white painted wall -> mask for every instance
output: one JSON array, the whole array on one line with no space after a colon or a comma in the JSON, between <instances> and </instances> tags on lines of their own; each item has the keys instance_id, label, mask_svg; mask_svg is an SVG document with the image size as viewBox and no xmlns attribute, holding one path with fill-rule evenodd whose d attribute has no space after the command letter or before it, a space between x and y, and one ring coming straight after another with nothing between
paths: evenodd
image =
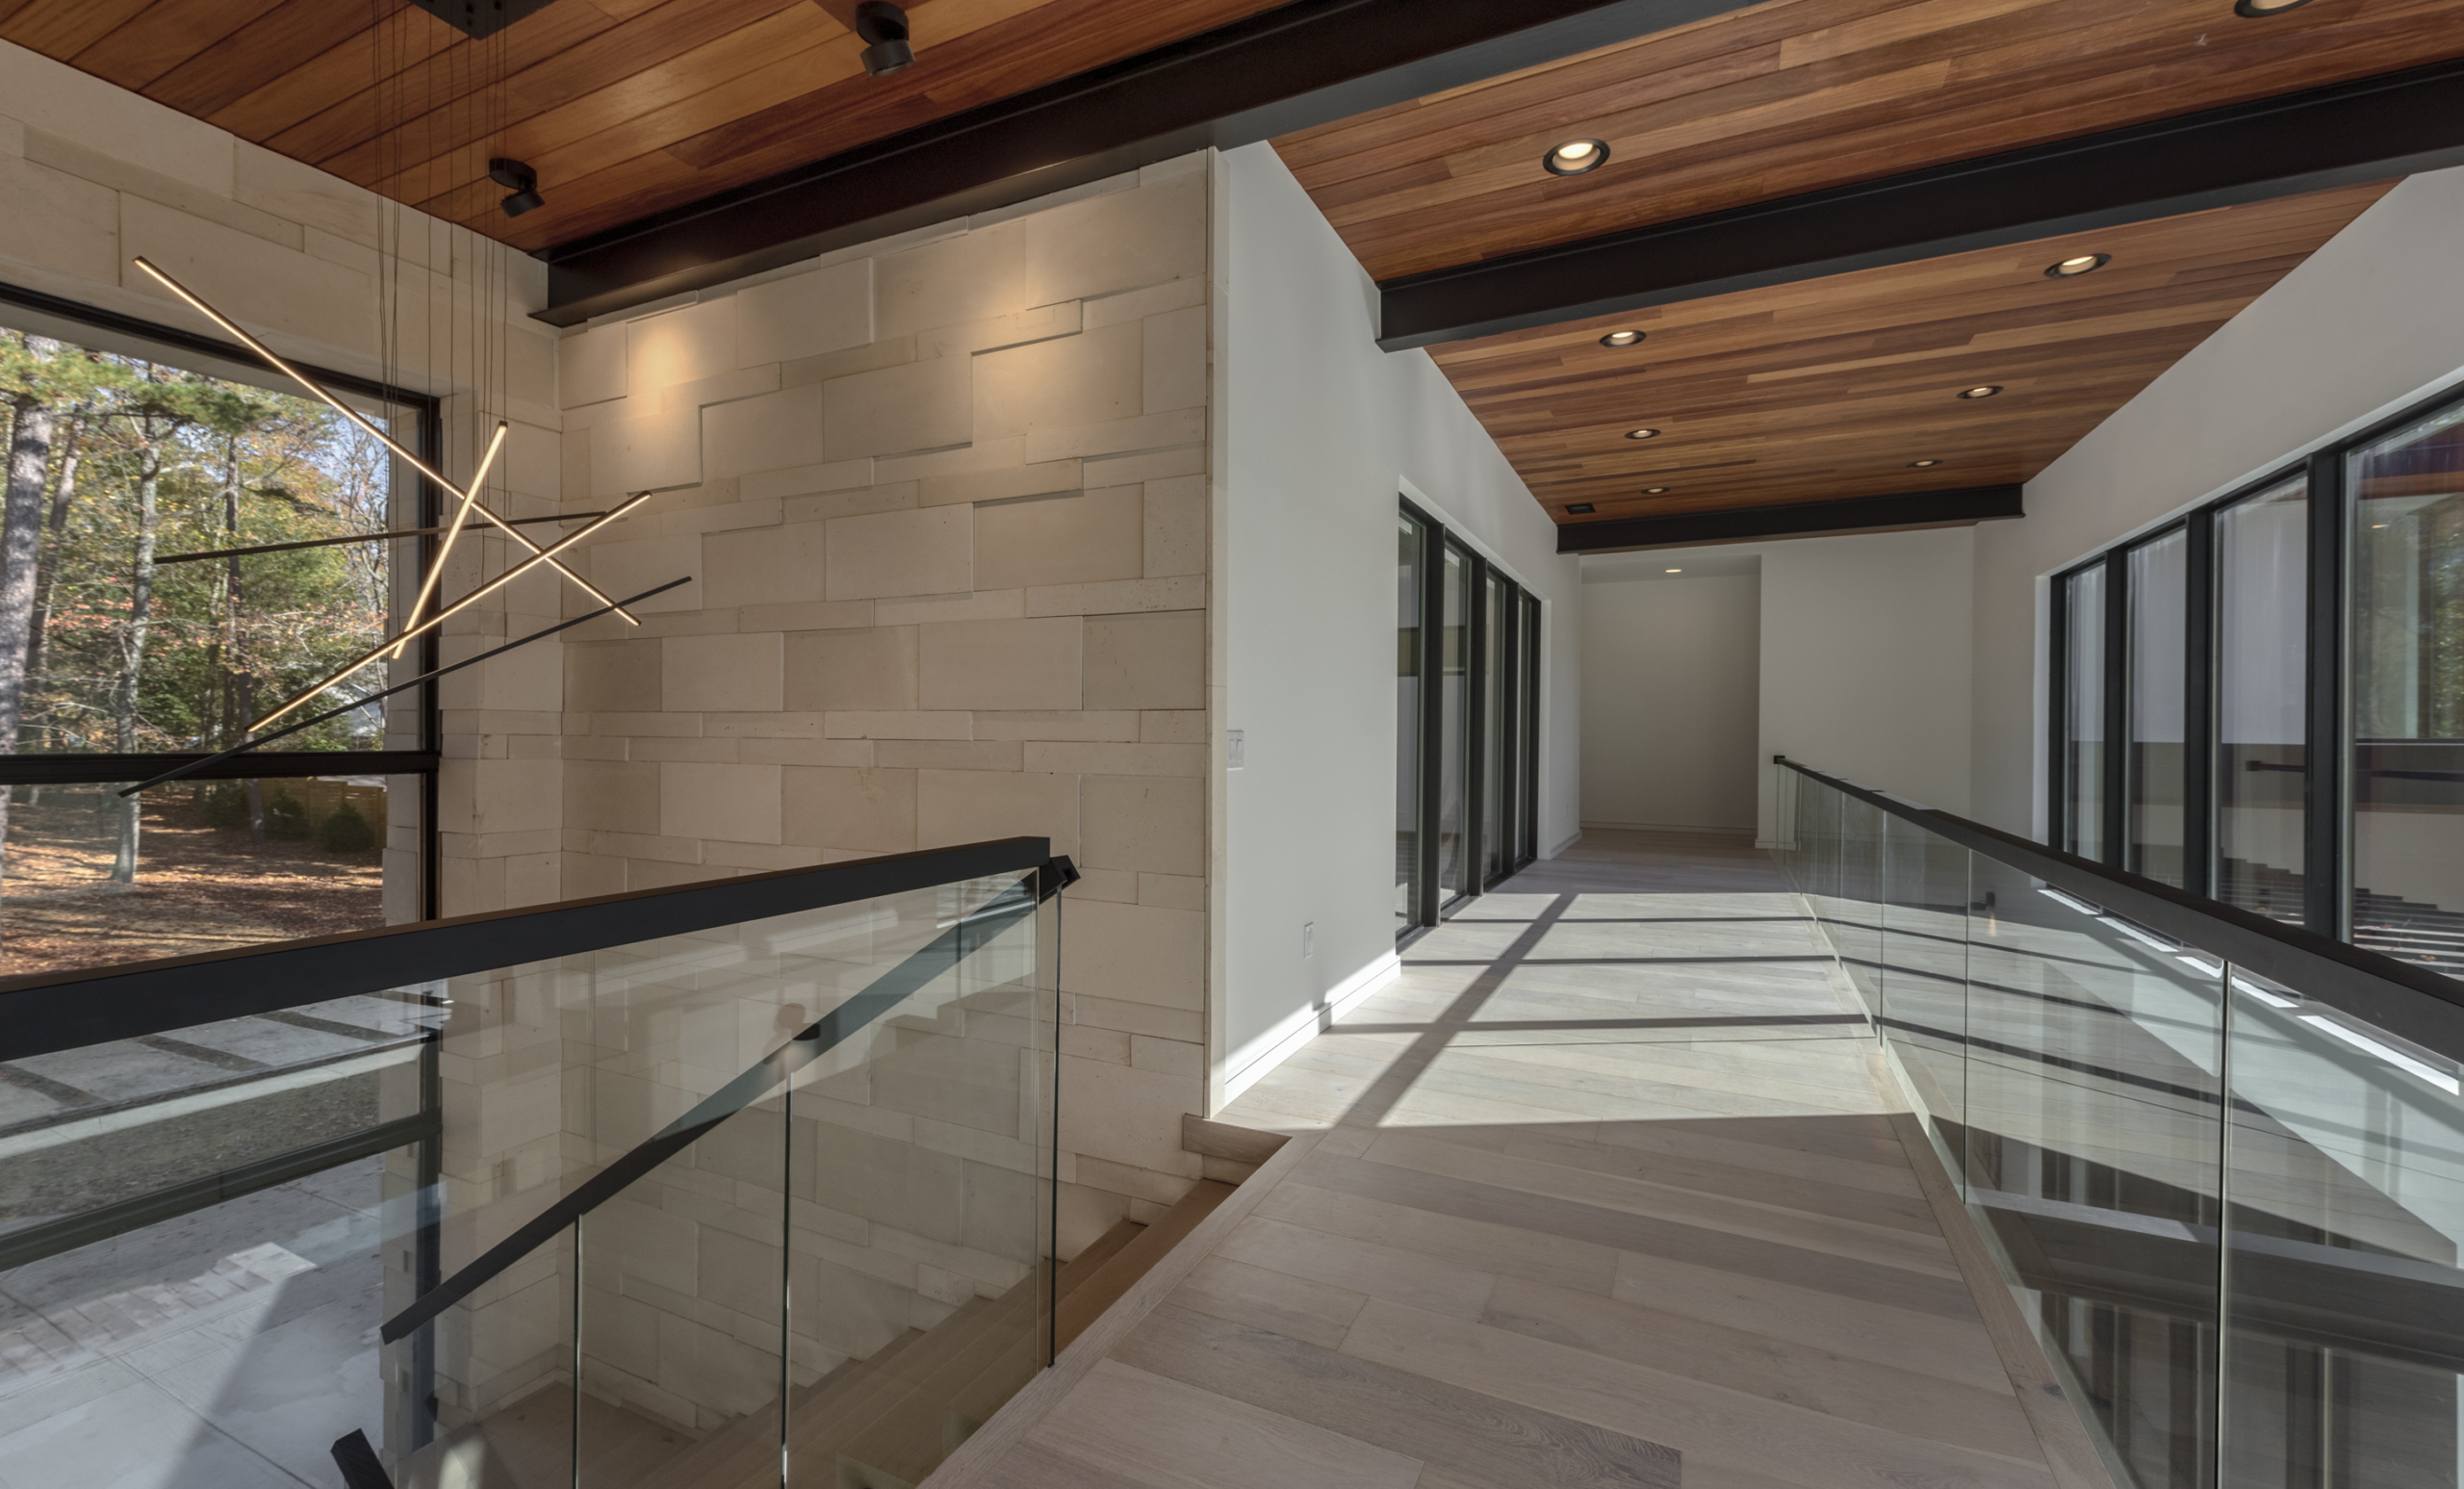
<instances>
[{"instance_id":1,"label":"white painted wall","mask_svg":"<svg viewBox=\"0 0 2464 1489\"><path fill-rule=\"evenodd\" d=\"M1647 552L1630 564L1594 564L1582 575L1583 646L1581 664L1581 820L1586 827L1698 828L1751 834L1756 827L1760 609L1759 559L1678 565Z\"/></svg>"},{"instance_id":2,"label":"white painted wall","mask_svg":"<svg viewBox=\"0 0 2464 1489\"><path fill-rule=\"evenodd\" d=\"M2464 377L2464 297L2456 284L2456 244L2464 239L2464 167L2410 177L2047 468L2025 489L2026 519L1978 527L1974 574L1975 816L2010 831L2041 831L2045 578L2057 569L2254 478Z\"/></svg>"},{"instance_id":3,"label":"white painted wall","mask_svg":"<svg viewBox=\"0 0 2464 1489\"><path fill-rule=\"evenodd\" d=\"M1676 566L1698 568L1759 560L1758 726L1751 758L1758 784L1758 838L1773 839L1775 754L1964 815L1970 803L1972 693L1969 621L1977 527L1800 539L1585 558L1585 576Z\"/></svg>"},{"instance_id":4,"label":"white painted wall","mask_svg":"<svg viewBox=\"0 0 2464 1489\"><path fill-rule=\"evenodd\" d=\"M1214 1013L1217 1089L1313 1021L1314 1011L1392 963L1396 520L1398 493L1408 487L1543 601L1546 648L1540 819L1543 851L1553 851L1577 833L1580 610L1577 560L1554 553L1554 527L1426 354L1376 349L1374 286L1269 145L1225 154L1228 284L1221 333L1224 551L1225 727L1245 732L1246 766L1227 780L1225 965ZM1302 959L1302 926L1314 923L1316 954Z\"/></svg>"}]
</instances>

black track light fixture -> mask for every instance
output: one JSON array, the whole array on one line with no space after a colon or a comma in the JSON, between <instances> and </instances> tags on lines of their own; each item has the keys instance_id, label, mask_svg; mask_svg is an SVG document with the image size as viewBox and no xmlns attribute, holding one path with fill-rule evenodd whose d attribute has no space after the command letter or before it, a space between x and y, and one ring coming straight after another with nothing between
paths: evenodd
<instances>
[{"instance_id":1,"label":"black track light fixture","mask_svg":"<svg viewBox=\"0 0 2464 1489\"><path fill-rule=\"evenodd\" d=\"M862 0L857 7L857 33L867 45L860 57L868 74L878 77L903 70L915 63L910 23L904 8L887 0Z\"/></svg>"},{"instance_id":2,"label":"black track light fixture","mask_svg":"<svg viewBox=\"0 0 2464 1489\"><path fill-rule=\"evenodd\" d=\"M507 216L518 217L544 205L544 199L537 189L537 175L533 168L522 161L500 157L490 160L489 178L513 193L503 198L500 205Z\"/></svg>"}]
</instances>

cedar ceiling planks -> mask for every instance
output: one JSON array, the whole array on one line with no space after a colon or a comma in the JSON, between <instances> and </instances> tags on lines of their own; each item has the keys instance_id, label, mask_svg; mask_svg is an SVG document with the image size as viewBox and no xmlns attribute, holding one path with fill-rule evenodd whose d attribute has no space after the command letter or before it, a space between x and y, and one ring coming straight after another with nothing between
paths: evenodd
<instances>
[{"instance_id":1,"label":"cedar ceiling planks","mask_svg":"<svg viewBox=\"0 0 2464 1489\"><path fill-rule=\"evenodd\" d=\"M1774 0L1762 6L1277 140L1278 150L1373 277L1384 279L2464 56L2464 22L2455 0L2323 0L2270 17L2240 18L2225 0ZM1611 161L1583 177L1551 177L1538 165L1550 145L1590 136L1609 141Z\"/></svg>"},{"instance_id":2,"label":"cedar ceiling planks","mask_svg":"<svg viewBox=\"0 0 2464 1489\"><path fill-rule=\"evenodd\" d=\"M1553 519L1575 523L2027 481L2389 190L2385 182L1786 285L1438 347L1431 354ZM2046 278L2049 264L2088 251L2113 254L2111 265L2074 279ZM1603 348L1597 338L1624 326L1646 330L1647 340L1630 348ZM1978 383L2004 387L1993 398L1961 401L1954 394ZM1661 428L1659 438L1636 443L1622 436L1638 425ZM1589 519L1565 513L1567 502L1594 503Z\"/></svg>"},{"instance_id":3,"label":"cedar ceiling planks","mask_svg":"<svg viewBox=\"0 0 2464 1489\"><path fill-rule=\"evenodd\" d=\"M866 78L857 58L862 44L816 0L560 0L481 43L400 0L0 0L0 36L267 146L528 250L558 244L1268 10L1278 0L925 0L910 5L919 62L890 78ZM520 218L503 218L484 168L494 153L523 158L538 169L548 205ZM502 59L502 94L489 89Z\"/></svg>"}]
</instances>

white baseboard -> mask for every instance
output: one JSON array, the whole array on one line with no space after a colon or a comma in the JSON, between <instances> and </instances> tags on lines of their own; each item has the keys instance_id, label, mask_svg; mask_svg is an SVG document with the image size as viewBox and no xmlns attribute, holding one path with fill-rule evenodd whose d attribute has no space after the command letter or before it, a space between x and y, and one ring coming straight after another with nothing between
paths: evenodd
<instances>
[{"instance_id":1,"label":"white baseboard","mask_svg":"<svg viewBox=\"0 0 2464 1489\"><path fill-rule=\"evenodd\" d=\"M1228 1070L1223 1085L1223 1099L1228 1105L1266 1074L1354 1007L1399 976L1400 964L1399 954L1389 950L1326 991L1318 1003L1294 1013L1232 1056L1238 1067Z\"/></svg>"},{"instance_id":2,"label":"white baseboard","mask_svg":"<svg viewBox=\"0 0 2464 1489\"><path fill-rule=\"evenodd\" d=\"M1582 831L1578 829L1540 856L1544 859L1553 859L1561 855L1580 840L1582 836Z\"/></svg>"}]
</instances>

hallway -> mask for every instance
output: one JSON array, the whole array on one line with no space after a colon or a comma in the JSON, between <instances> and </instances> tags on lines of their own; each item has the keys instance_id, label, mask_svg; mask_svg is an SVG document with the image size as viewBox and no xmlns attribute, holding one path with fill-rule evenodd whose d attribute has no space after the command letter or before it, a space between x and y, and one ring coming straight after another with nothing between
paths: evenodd
<instances>
[{"instance_id":1,"label":"hallway","mask_svg":"<svg viewBox=\"0 0 2464 1489\"><path fill-rule=\"evenodd\" d=\"M1734 1488L2101 1485L2103 1472L1981 1250L1962 1256L1937 1219L1957 1207L1929 1153L1915 1168L1873 1080L1858 1016L1769 859L1735 839L1595 831L1564 858L1539 863L1407 949L1403 975L1228 1107L1222 1120L1295 1134L1292 1145L1240 1192L1212 1250L1020 1440L968 1481L1023 1489L1357 1485L1425 1489L1601 1484ZM1967 1278L1992 1286L1982 1311Z\"/></svg>"}]
</instances>

